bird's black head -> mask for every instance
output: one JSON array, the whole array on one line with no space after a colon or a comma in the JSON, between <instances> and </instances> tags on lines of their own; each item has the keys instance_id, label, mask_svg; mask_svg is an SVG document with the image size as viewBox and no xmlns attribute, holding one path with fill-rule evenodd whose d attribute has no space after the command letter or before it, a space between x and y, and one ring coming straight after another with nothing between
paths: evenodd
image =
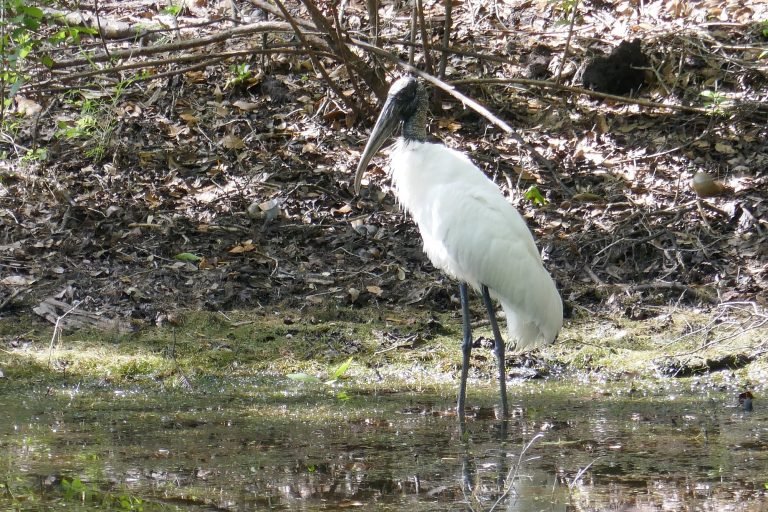
<instances>
[{"instance_id":1,"label":"bird's black head","mask_svg":"<svg viewBox=\"0 0 768 512\"><path fill-rule=\"evenodd\" d=\"M426 105L427 96L425 87L413 76L405 76L393 83L388 93L387 104L391 103L401 121L406 122L416 115L420 109L425 109Z\"/></svg>"},{"instance_id":2,"label":"bird's black head","mask_svg":"<svg viewBox=\"0 0 768 512\"><path fill-rule=\"evenodd\" d=\"M359 192L361 179L369 161L378 150L401 123L403 124L402 135L404 139L414 141L426 141L427 90L414 76L406 76L395 81L390 88L388 96L371 134L358 166L355 181L355 191Z\"/></svg>"}]
</instances>

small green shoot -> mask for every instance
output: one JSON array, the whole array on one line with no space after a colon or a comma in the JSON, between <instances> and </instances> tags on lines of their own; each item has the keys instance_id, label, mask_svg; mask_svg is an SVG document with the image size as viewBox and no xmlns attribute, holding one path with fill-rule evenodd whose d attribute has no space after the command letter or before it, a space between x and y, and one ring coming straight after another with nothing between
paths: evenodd
<instances>
[{"instance_id":1,"label":"small green shoot","mask_svg":"<svg viewBox=\"0 0 768 512\"><path fill-rule=\"evenodd\" d=\"M124 92L133 80L133 79L118 82L111 92L101 91L79 91L71 101L73 105L80 105L80 114L77 119L60 121L55 134L56 138L84 140L85 155L97 161L103 159L113 144L113 135L118 122L114 112L117 107Z\"/></svg>"},{"instance_id":2,"label":"small green shoot","mask_svg":"<svg viewBox=\"0 0 768 512\"><path fill-rule=\"evenodd\" d=\"M330 380L326 381L325 384L330 385L343 378L346 373L349 369L353 360L353 357L349 357L346 361L333 370L330 375Z\"/></svg>"},{"instance_id":3,"label":"small green shoot","mask_svg":"<svg viewBox=\"0 0 768 512\"><path fill-rule=\"evenodd\" d=\"M580 0L549 0L548 3L553 6L555 10L561 11L563 15L561 19L557 21L557 25L563 25L569 23L567 18L573 14L578 5Z\"/></svg>"},{"instance_id":4,"label":"small green shoot","mask_svg":"<svg viewBox=\"0 0 768 512\"><path fill-rule=\"evenodd\" d=\"M253 79L254 75L250 65L246 63L231 65L230 70L234 75L226 82L225 88L230 88L243 85L247 85L249 81Z\"/></svg>"},{"instance_id":5,"label":"small green shoot","mask_svg":"<svg viewBox=\"0 0 768 512\"><path fill-rule=\"evenodd\" d=\"M167 14L177 17L182 13L183 7L179 5L172 4L165 7L163 10L164 13Z\"/></svg>"},{"instance_id":6,"label":"small green shoot","mask_svg":"<svg viewBox=\"0 0 768 512\"><path fill-rule=\"evenodd\" d=\"M21 160L25 163L38 162L42 162L47 160L48 153L46 148L37 148L29 151L23 156Z\"/></svg>"},{"instance_id":7,"label":"small green shoot","mask_svg":"<svg viewBox=\"0 0 768 512\"><path fill-rule=\"evenodd\" d=\"M525 199L531 202L536 206L545 206L548 202L536 186L531 186L524 194Z\"/></svg>"},{"instance_id":8,"label":"small green shoot","mask_svg":"<svg viewBox=\"0 0 768 512\"><path fill-rule=\"evenodd\" d=\"M49 37L41 38L38 31L42 24L45 14L42 9L33 5L27 0L1 0L0 7L3 15L0 20L0 53L3 59L3 65L0 71L0 97L3 101L0 105L0 125L4 125L6 120L5 110L8 100L14 97L21 88L29 79L30 66L28 61L39 57L39 63L50 68L55 64L50 54L40 52L41 48L47 46L59 46L64 44L79 43L81 33L96 34L96 29L81 27L68 27L60 30Z\"/></svg>"},{"instance_id":9,"label":"small green shoot","mask_svg":"<svg viewBox=\"0 0 768 512\"><path fill-rule=\"evenodd\" d=\"M711 109L713 114L721 115L724 113L723 108L727 101L727 97L722 93L716 90L705 90L699 93L705 103L703 104Z\"/></svg>"},{"instance_id":10,"label":"small green shoot","mask_svg":"<svg viewBox=\"0 0 768 512\"><path fill-rule=\"evenodd\" d=\"M347 360L329 372L327 380L323 381L317 377L303 373L293 373L286 375L289 379L299 382L310 383L316 384L319 383L326 385L332 385L343 378L349 369L354 358L350 356Z\"/></svg>"},{"instance_id":11,"label":"small green shoot","mask_svg":"<svg viewBox=\"0 0 768 512\"><path fill-rule=\"evenodd\" d=\"M105 493L99 490L96 486L83 483L79 478L68 479L64 478L61 483L61 488L63 497L66 501L86 503L88 502L100 505L110 509L115 508L119 510L134 511L140 512L144 510L143 501L139 498L126 494L114 495L110 493Z\"/></svg>"},{"instance_id":12,"label":"small green shoot","mask_svg":"<svg viewBox=\"0 0 768 512\"><path fill-rule=\"evenodd\" d=\"M760 26L759 28L761 36L765 39L768 39L768 20L767 20L760 22ZM758 59L764 59L767 55L768 57L768 50L763 50L758 57Z\"/></svg>"},{"instance_id":13,"label":"small green shoot","mask_svg":"<svg viewBox=\"0 0 768 512\"><path fill-rule=\"evenodd\" d=\"M90 493L87 487L78 477L71 480L64 478L61 483L61 486L64 498L69 501L86 501L90 499Z\"/></svg>"}]
</instances>

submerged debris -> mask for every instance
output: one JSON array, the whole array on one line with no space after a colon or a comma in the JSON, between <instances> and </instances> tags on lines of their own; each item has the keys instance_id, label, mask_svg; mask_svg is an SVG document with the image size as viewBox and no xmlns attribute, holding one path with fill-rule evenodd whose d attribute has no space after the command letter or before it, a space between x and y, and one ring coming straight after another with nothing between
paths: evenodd
<instances>
[{"instance_id":1,"label":"submerged debris","mask_svg":"<svg viewBox=\"0 0 768 512\"><path fill-rule=\"evenodd\" d=\"M746 391L739 394L738 397L739 404L743 410L748 412L753 411L753 402L754 396L750 391Z\"/></svg>"}]
</instances>

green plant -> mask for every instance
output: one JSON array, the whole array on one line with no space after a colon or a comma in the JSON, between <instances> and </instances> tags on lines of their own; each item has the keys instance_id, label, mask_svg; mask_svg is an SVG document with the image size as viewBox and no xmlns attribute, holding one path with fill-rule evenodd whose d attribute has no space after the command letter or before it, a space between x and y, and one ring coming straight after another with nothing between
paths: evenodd
<instances>
[{"instance_id":1,"label":"green plant","mask_svg":"<svg viewBox=\"0 0 768 512\"><path fill-rule=\"evenodd\" d=\"M46 148L36 148L28 151L22 158L22 162L29 163L37 161L39 162L47 160L48 153Z\"/></svg>"},{"instance_id":2,"label":"green plant","mask_svg":"<svg viewBox=\"0 0 768 512\"><path fill-rule=\"evenodd\" d=\"M333 384L345 377L345 375L349 369L353 360L353 357L349 357L346 361L335 368L330 374L330 380L326 381L326 384Z\"/></svg>"},{"instance_id":3,"label":"green plant","mask_svg":"<svg viewBox=\"0 0 768 512\"><path fill-rule=\"evenodd\" d=\"M6 99L5 85L11 85L8 94L9 98L16 94L24 82L25 76L19 72L20 65L41 41L35 37L35 33L39 27L44 14L42 10L33 6L28 6L24 0L0 0L0 8L2 12L0 19L0 53L3 63L0 79L3 89L3 98Z\"/></svg>"},{"instance_id":4,"label":"green plant","mask_svg":"<svg viewBox=\"0 0 768 512\"><path fill-rule=\"evenodd\" d=\"M135 511L139 512L143 511L143 501L139 498L130 495L124 494L112 497L113 503L121 509L128 511Z\"/></svg>"},{"instance_id":5,"label":"green plant","mask_svg":"<svg viewBox=\"0 0 768 512\"><path fill-rule=\"evenodd\" d=\"M134 80L126 80L118 83L114 91L106 102L100 98L108 97L108 93L82 93L91 95L80 101L73 99L72 104L80 107L80 115L73 121L69 120L59 121L55 135L57 138L82 140L88 142L85 155L97 161L101 160L107 153L113 133L117 125L117 119L114 114L124 90Z\"/></svg>"},{"instance_id":6,"label":"green plant","mask_svg":"<svg viewBox=\"0 0 768 512\"><path fill-rule=\"evenodd\" d=\"M84 154L99 161L103 157L107 149L106 145L112 131L114 121L107 116L102 116L103 104L94 100L86 99L80 105L80 114L74 122L65 120L59 121L55 137L70 140L76 139L90 142Z\"/></svg>"},{"instance_id":7,"label":"green plant","mask_svg":"<svg viewBox=\"0 0 768 512\"><path fill-rule=\"evenodd\" d=\"M574 14L580 0L549 0L548 3L554 6L556 10L560 10L564 16L558 22L558 24L564 24L568 23L567 18L573 14Z\"/></svg>"},{"instance_id":8,"label":"green plant","mask_svg":"<svg viewBox=\"0 0 768 512\"><path fill-rule=\"evenodd\" d=\"M164 13L169 14L176 17L180 15L183 9L182 5L172 4L167 6L166 7L162 9Z\"/></svg>"},{"instance_id":9,"label":"green plant","mask_svg":"<svg viewBox=\"0 0 768 512\"><path fill-rule=\"evenodd\" d=\"M132 511L143 512L143 501L139 498L124 493L117 495L101 491L94 485L89 486L84 483L78 478L69 479L64 478L61 483L61 487L63 498L67 501L78 501L84 503L90 502L99 504L108 508L116 507L120 510Z\"/></svg>"},{"instance_id":10,"label":"green plant","mask_svg":"<svg viewBox=\"0 0 768 512\"><path fill-rule=\"evenodd\" d=\"M768 20L767 20L760 22L760 28L761 34L763 38L768 38Z\"/></svg>"},{"instance_id":11,"label":"green plant","mask_svg":"<svg viewBox=\"0 0 768 512\"><path fill-rule=\"evenodd\" d=\"M544 197L536 186L531 186L524 194L525 199L531 202L536 206L542 206L546 205L548 201Z\"/></svg>"},{"instance_id":12,"label":"green plant","mask_svg":"<svg viewBox=\"0 0 768 512\"><path fill-rule=\"evenodd\" d=\"M90 138L95 130L97 125L96 119L94 115L95 107L93 101L86 99L80 105L80 117L72 123L65 121L59 121L55 135L57 138L70 139Z\"/></svg>"},{"instance_id":13,"label":"green plant","mask_svg":"<svg viewBox=\"0 0 768 512\"><path fill-rule=\"evenodd\" d=\"M234 76L230 77L227 81L225 88L230 88L246 84L254 77L250 64L245 63L241 63L230 66L230 70Z\"/></svg>"},{"instance_id":14,"label":"green plant","mask_svg":"<svg viewBox=\"0 0 768 512\"><path fill-rule=\"evenodd\" d=\"M344 379L346 374L350 367L354 357L349 357L346 361L329 371L327 380L323 381L317 377L303 373L294 373L286 375L288 378L295 381L309 383L321 383L328 386L334 385L340 380ZM351 399L351 397L345 390L341 390L336 393L336 399L340 401L345 402Z\"/></svg>"},{"instance_id":15,"label":"green plant","mask_svg":"<svg viewBox=\"0 0 768 512\"><path fill-rule=\"evenodd\" d=\"M716 90L705 90L699 93L704 102L705 106L711 108L713 114L717 114L720 115L724 113L723 108L727 101L727 97L722 93Z\"/></svg>"},{"instance_id":16,"label":"green plant","mask_svg":"<svg viewBox=\"0 0 768 512\"><path fill-rule=\"evenodd\" d=\"M314 376L303 373L296 373L288 374L287 377L292 380L300 382L315 383L322 383L326 385L332 385L343 378L349 369L354 358L350 356L346 361L330 371L328 374L329 378L324 381Z\"/></svg>"},{"instance_id":17,"label":"green plant","mask_svg":"<svg viewBox=\"0 0 768 512\"><path fill-rule=\"evenodd\" d=\"M61 483L61 487L64 498L69 501L80 501L84 502L90 500L92 495L85 484L80 479L76 478L70 480L64 478Z\"/></svg>"},{"instance_id":18,"label":"green plant","mask_svg":"<svg viewBox=\"0 0 768 512\"><path fill-rule=\"evenodd\" d=\"M45 15L44 11L27 0L0 0L0 99L0 122L5 123L5 111L12 99L30 77L24 64L30 57L39 54L40 62L50 68L54 63L49 54L42 51L46 46L54 46L71 42L78 43L82 33L95 34L95 29L80 27L65 27L49 37L40 37L38 31Z\"/></svg>"},{"instance_id":19,"label":"green plant","mask_svg":"<svg viewBox=\"0 0 768 512\"><path fill-rule=\"evenodd\" d=\"M578 4L580 0L559 0L554 3L558 3L560 8L564 11L565 14L569 14Z\"/></svg>"}]
</instances>

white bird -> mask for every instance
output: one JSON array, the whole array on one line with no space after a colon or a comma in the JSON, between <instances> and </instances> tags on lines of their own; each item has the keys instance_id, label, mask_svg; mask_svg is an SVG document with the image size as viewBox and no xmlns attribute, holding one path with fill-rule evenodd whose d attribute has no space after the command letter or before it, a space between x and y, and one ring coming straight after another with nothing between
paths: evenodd
<instances>
[{"instance_id":1,"label":"white bird","mask_svg":"<svg viewBox=\"0 0 768 512\"><path fill-rule=\"evenodd\" d=\"M464 154L440 144L426 143L427 90L416 78L408 76L394 82L357 167L354 188L359 194L362 177L371 159L398 126L402 124L402 135L395 144L390 157L390 173L398 203L413 217L423 239L424 250L434 266L460 281L460 296L463 320L463 361L457 409L460 420L464 422L466 385L472 341L467 293L467 284L481 293L491 322L499 371L502 414L508 416L506 392L505 347L497 326L492 298L500 302L506 316L509 337L515 351L522 351L553 342L562 326L562 302L552 278L545 269L531 233L521 215L505 198L497 186Z\"/></svg>"}]
</instances>

